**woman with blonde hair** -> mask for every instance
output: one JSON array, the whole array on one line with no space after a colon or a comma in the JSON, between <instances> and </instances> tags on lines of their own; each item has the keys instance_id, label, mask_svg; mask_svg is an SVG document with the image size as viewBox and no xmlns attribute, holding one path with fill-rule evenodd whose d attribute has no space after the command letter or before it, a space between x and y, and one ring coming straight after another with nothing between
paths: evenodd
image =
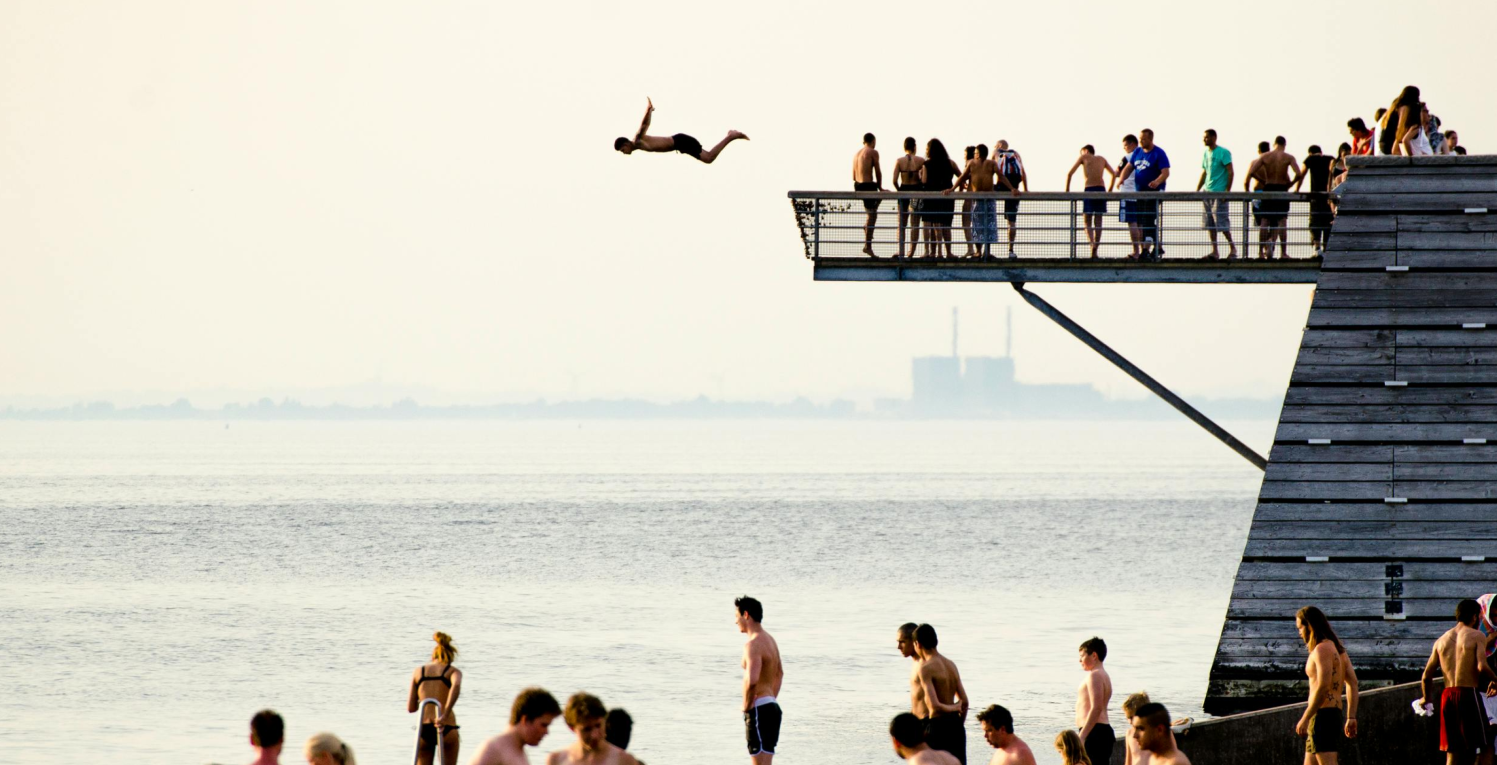
<instances>
[{"instance_id":1,"label":"woman with blonde hair","mask_svg":"<svg viewBox=\"0 0 1497 765\"><path fill-rule=\"evenodd\" d=\"M452 664L458 652L448 634L438 631L432 636L435 643L430 662L419 667L412 673L408 702L408 712L414 713L421 709L417 765L433 765L439 741L442 749L442 764L452 765L458 761L460 742L459 727L452 709L459 697L462 675ZM435 709L422 706L422 701L434 700L440 705Z\"/></svg>"},{"instance_id":2,"label":"woman with blonde hair","mask_svg":"<svg viewBox=\"0 0 1497 765\"><path fill-rule=\"evenodd\" d=\"M334 734L323 732L315 735L308 739L304 749L305 759L309 765L357 765L355 756L351 748Z\"/></svg>"},{"instance_id":3,"label":"woman with blonde hair","mask_svg":"<svg viewBox=\"0 0 1497 765\"><path fill-rule=\"evenodd\" d=\"M1062 755L1064 765L1094 765L1085 750L1082 739L1077 731L1071 729L1067 729L1060 732L1055 739L1055 749Z\"/></svg>"}]
</instances>

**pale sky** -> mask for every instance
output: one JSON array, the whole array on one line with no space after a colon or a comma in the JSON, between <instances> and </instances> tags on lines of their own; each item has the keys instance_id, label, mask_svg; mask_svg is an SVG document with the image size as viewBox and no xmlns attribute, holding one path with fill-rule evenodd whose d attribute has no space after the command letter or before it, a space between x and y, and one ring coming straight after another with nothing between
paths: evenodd
<instances>
[{"instance_id":1,"label":"pale sky","mask_svg":"<svg viewBox=\"0 0 1497 765\"><path fill-rule=\"evenodd\" d=\"M909 4L882 2L685 3L301 2L83 2L6 0L0 17L0 400L223 390L275 393L382 381L468 400L610 396L760 398L907 395L910 356L947 352L951 306L962 309L964 354L1000 353L1003 309L1012 305L1021 380L1094 383L1113 396L1141 396L1140 388L998 285L816 284L802 255L786 190L849 187L848 164L865 130L878 134L888 171L903 136L940 137L949 147L1006 138L1025 156L1034 190L1058 190L1080 144L1092 143L1113 160L1120 135L1150 126L1180 172L1172 189L1193 188L1206 126L1241 158L1259 141L1283 133L1296 154L1311 142L1335 150L1350 116L1369 118L1407 83L1419 85L1432 108L1475 154L1492 150L1497 104L1486 85L1497 6L1488 2L1429 4L1422 19L1403 2ZM1283 394L1308 306L1309 287L1038 285L1034 289L1173 388L1196 396ZM731 127L750 134L709 167L679 155L616 155L611 140L636 128L647 95L658 105L652 133L690 132L709 146Z\"/></svg>"}]
</instances>

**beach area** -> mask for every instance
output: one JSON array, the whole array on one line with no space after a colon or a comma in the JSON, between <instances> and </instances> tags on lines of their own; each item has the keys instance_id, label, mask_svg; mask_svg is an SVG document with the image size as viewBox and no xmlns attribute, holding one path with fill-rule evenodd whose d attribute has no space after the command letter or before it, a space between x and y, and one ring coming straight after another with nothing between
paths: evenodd
<instances>
[{"instance_id":1,"label":"beach area","mask_svg":"<svg viewBox=\"0 0 1497 765\"><path fill-rule=\"evenodd\" d=\"M107 758L120 763L235 762L245 758L245 719L264 706L285 715L289 742L329 729L356 745L363 763L410 758L417 725L403 705L410 671L427 658L433 630L449 632L462 651L464 762L482 739L504 730L511 698L524 686L541 685L560 697L585 689L635 718L632 751L645 762L735 761L743 757L738 634L731 601L744 592L761 599L787 665L781 750L790 762L864 763L889 760L887 719L908 706L910 663L895 650L895 629L906 620L936 624L943 652L959 664L974 707L1002 703L1042 764L1059 761L1049 741L1071 722L1078 680L1075 645L1096 634L1109 642L1115 728L1122 696L1143 689L1181 715L1197 715L1260 478L1186 421L1172 422L558 422L250 423L0 423L0 585L7 611L0 633L13 664L38 669L0 701L0 734L16 763ZM1271 421L1230 424L1250 444L1266 448ZM536 754L564 747L572 739L559 719ZM989 751L969 718L967 750L976 763ZM67 735L38 735L62 709Z\"/></svg>"}]
</instances>

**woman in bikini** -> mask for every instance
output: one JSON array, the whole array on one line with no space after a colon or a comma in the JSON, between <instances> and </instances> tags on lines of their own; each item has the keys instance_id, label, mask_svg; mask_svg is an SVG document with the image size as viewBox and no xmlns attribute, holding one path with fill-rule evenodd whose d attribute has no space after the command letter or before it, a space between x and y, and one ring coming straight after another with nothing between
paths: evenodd
<instances>
[{"instance_id":1,"label":"woman in bikini","mask_svg":"<svg viewBox=\"0 0 1497 765\"><path fill-rule=\"evenodd\" d=\"M458 653L449 635L439 631L432 636L437 645L433 649L431 661L418 668L412 673L407 712L415 713L423 700L434 699L440 704L440 718L437 709L426 708L422 711L419 730L419 746L416 765L434 765L437 743L441 743L443 765L456 765L460 743L459 727L452 708L459 698L462 672L451 665Z\"/></svg>"}]
</instances>

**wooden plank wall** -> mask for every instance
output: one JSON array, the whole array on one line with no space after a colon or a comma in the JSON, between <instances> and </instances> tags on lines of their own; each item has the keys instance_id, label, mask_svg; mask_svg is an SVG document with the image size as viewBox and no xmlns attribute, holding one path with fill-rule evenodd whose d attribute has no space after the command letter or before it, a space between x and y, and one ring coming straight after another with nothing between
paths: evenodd
<instances>
[{"instance_id":1,"label":"wooden plank wall","mask_svg":"<svg viewBox=\"0 0 1497 765\"><path fill-rule=\"evenodd\" d=\"M1367 683L1376 684L1417 680L1435 638L1452 624L1456 601L1497 590L1497 213L1497 165L1497 156L1421 158L1384 157L1355 159L1330 239L1211 673L1205 708L1215 715L1303 699L1305 648L1296 633L1292 614L1302 605L1316 604L1329 615Z\"/></svg>"}]
</instances>

